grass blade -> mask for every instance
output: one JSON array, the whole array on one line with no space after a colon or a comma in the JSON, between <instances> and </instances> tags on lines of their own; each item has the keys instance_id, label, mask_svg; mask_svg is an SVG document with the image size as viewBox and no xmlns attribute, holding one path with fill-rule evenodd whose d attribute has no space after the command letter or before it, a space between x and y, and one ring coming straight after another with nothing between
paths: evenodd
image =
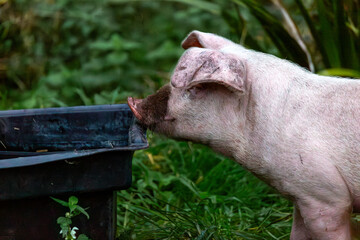
<instances>
[{"instance_id":1,"label":"grass blade","mask_svg":"<svg viewBox=\"0 0 360 240\"><path fill-rule=\"evenodd\" d=\"M282 56L290 60L295 62L304 67L309 68L309 64L306 56L294 38L293 39L280 22L272 15L260 5L257 1L249 0L233 0L233 2L241 5L242 3L246 5L249 9L252 14L259 22L276 47L277 47Z\"/></svg>"},{"instance_id":2,"label":"grass blade","mask_svg":"<svg viewBox=\"0 0 360 240\"><path fill-rule=\"evenodd\" d=\"M322 40L322 44L323 44L328 56L329 61L332 68L337 67L341 67L341 63L339 55L337 51L338 47L336 43L336 34L334 34L334 31L333 24L330 18L329 13L331 9L325 7L323 0L316 0L318 12L320 23L320 35Z\"/></svg>"},{"instance_id":3,"label":"grass blade","mask_svg":"<svg viewBox=\"0 0 360 240\"><path fill-rule=\"evenodd\" d=\"M333 1L334 14L335 30L336 32L339 49L339 55L341 63L341 67L348 67L350 59L346 59L346 50L344 47L346 44L348 48L349 47L348 42L349 44L349 37L347 33L345 23L344 12L341 5L342 5L342 1Z\"/></svg>"},{"instance_id":4,"label":"grass blade","mask_svg":"<svg viewBox=\"0 0 360 240\"><path fill-rule=\"evenodd\" d=\"M339 53L341 62L341 66L345 68L355 68L359 66L358 58L355 57L356 53L354 43L352 40L347 25L346 27L346 22L344 10L345 6L344 1L333 1L334 14L335 18L335 28L338 39Z\"/></svg>"},{"instance_id":5,"label":"grass blade","mask_svg":"<svg viewBox=\"0 0 360 240\"><path fill-rule=\"evenodd\" d=\"M228 25L233 33L237 35L238 39L240 40L240 44L244 44L252 49L263 52L265 51L262 48L258 43L251 35L252 34L248 33L245 19L242 17L239 11L239 5L232 3L236 6L231 6L228 2L224 2L224 3L221 8L221 15ZM233 11L233 7L235 7L236 16L234 16Z\"/></svg>"},{"instance_id":6,"label":"grass blade","mask_svg":"<svg viewBox=\"0 0 360 240\"><path fill-rule=\"evenodd\" d=\"M360 78L360 71L352 70L354 69L336 68L331 68L329 69L325 69L321 71L320 71L317 73L321 75L332 76L338 76L347 77L356 78Z\"/></svg>"},{"instance_id":7,"label":"grass blade","mask_svg":"<svg viewBox=\"0 0 360 240\"><path fill-rule=\"evenodd\" d=\"M300 47L306 55L308 63L309 63L309 69L313 72L315 71L314 64L312 60L312 57L305 43L302 38L298 28L287 10L284 6L281 0L272 0L272 1L276 7L277 6L280 10L283 16L285 24L287 25L290 30L290 33L292 36L297 42Z\"/></svg>"},{"instance_id":8,"label":"grass blade","mask_svg":"<svg viewBox=\"0 0 360 240\"><path fill-rule=\"evenodd\" d=\"M156 0L157 1L177 2L193 6L203 10L205 10L212 13L216 15L220 15L220 10L217 4L212 3L207 1L195 0ZM155 0L152 0L109 0L108 3L115 4L121 4L133 2L151 2Z\"/></svg>"},{"instance_id":9,"label":"grass blade","mask_svg":"<svg viewBox=\"0 0 360 240\"><path fill-rule=\"evenodd\" d=\"M328 55L325 49L322 41L319 35L319 33L315 26L316 23L310 18L310 14L309 13L305 7L302 1L303 0L295 0L296 3L304 19L308 26L312 36L319 51L322 57L323 62L326 68L328 68L330 67L330 63Z\"/></svg>"},{"instance_id":10,"label":"grass blade","mask_svg":"<svg viewBox=\"0 0 360 240\"><path fill-rule=\"evenodd\" d=\"M191 0L163 0L161 1L177 2L185 4L191 5L200 9L202 9L212 13L216 15L220 15L220 10L218 5L210 2L209 1Z\"/></svg>"}]
</instances>

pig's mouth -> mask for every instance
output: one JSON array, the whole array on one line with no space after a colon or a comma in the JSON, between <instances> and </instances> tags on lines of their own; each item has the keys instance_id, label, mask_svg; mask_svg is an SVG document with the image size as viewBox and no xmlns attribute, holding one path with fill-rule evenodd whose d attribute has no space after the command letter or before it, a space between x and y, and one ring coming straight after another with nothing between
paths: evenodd
<instances>
[{"instance_id":1,"label":"pig's mouth","mask_svg":"<svg viewBox=\"0 0 360 240\"><path fill-rule=\"evenodd\" d=\"M137 109L137 105L141 102L141 100L135 99L131 97L128 97L127 102L131 110L137 119L141 122L144 120L142 116L138 111Z\"/></svg>"}]
</instances>

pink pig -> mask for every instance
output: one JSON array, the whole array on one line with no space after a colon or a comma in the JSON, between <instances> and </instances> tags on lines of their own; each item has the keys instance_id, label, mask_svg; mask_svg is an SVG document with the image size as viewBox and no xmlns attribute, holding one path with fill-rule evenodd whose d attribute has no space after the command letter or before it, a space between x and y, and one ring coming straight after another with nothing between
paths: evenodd
<instances>
[{"instance_id":1,"label":"pink pig","mask_svg":"<svg viewBox=\"0 0 360 240\"><path fill-rule=\"evenodd\" d=\"M286 196L294 202L293 225L290 239L295 240L312 239L341 240L354 239L357 230L351 220L351 213L360 211L360 81L333 77L326 77L313 74L290 62L267 54L252 51L214 34L192 31L182 43L183 48L187 50L180 59L171 78L171 83L164 86L155 94L141 100L129 97L128 103L139 122L153 130L173 138L188 140L205 144L222 154L234 160Z\"/></svg>"}]
</instances>

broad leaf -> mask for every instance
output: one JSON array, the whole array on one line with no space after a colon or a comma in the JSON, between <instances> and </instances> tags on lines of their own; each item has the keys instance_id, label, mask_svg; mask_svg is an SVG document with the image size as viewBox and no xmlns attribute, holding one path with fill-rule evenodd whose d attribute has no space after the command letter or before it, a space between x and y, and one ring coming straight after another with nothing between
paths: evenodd
<instances>
[{"instance_id":1,"label":"broad leaf","mask_svg":"<svg viewBox=\"0 0 360 240\"><path fill-rule=\"evenodd\" d=\"M53 197L49 197L52 199L56 202L65 207L69 207L69 203L59 199Z\"/></svg>"}]
</instances>

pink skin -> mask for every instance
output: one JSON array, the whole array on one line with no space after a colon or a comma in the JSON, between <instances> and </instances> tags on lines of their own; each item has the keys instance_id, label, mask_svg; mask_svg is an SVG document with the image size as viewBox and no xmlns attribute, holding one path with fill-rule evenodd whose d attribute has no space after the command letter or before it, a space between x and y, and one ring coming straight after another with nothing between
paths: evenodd
<instances>
[{"instance_id":1,"label":"pink skin","mask_svg":"<svg viewBox=\"0 0 360 240\"><path fill-rule=\"evenodd\" d=\"M129 97L128 100L128 105L129 105L131 110L135 116L140 122L141 120L142 122L143 118L139 112L137 110L138 104L142 101L139 99L135 99L131 97Z\"/></svg>"},{"instance_id":2,"label":"pink skin","mask_svg":"<svg viewBox=\"0 0 360 240\"><path fill-rule=\"evenodd\" d=\"M340 78L323 77L311 73L287 61L265 54L249 50L226 39L212 34L193 31L184 41L182 45L187 51L180 59L172 76L171 83L164 86L157 93L142 100L129 98L128 103L139 122L155 131L176 139L184 139L205 144L222 154L234 160L276 189L294 202L293 225L290 240L314 239L353 239L360 234L352 226L350 217L353 210L360 211L360 81Z\"/></svg>"}]
</instances>

